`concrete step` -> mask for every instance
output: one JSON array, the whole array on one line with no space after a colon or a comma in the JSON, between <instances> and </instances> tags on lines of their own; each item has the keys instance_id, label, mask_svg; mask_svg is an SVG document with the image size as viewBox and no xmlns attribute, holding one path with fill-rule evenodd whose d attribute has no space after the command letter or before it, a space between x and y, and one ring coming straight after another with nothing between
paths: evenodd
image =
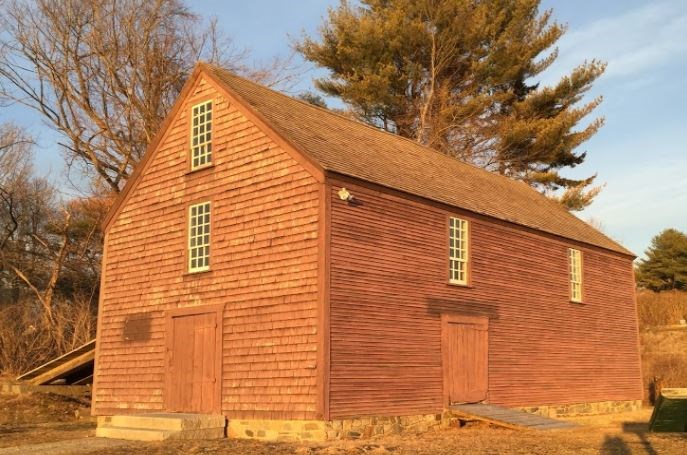
<instances>
[{"instance_id":1,"label":"concrete step","mask_svg":"<svg viewBox=\"0 0 687 455\"><path fill-rule=\"evenodd\" d=\"M96 430L96 437L131 440L148 441L161 441L169 439L217 439L225 437L226 418L221 415L188 414L176 413L150 413L148 414L107 416L98 418L98 426Z\"/></svg>"},{"instance_id":2,"label":"concrete step","mask_svg":"<svg viewBox=\"0 0 687 455\"><path fill-rule=\"evenodd\" d=\"M147 414L129 415L118 415L98 418L98 424L108 426L157 430L175 431L214 428L224 428L226 425L226 418L222 415L191 414L185 413L145 413Z\"/></svg>"},{"instance_id":3,"label":"concrete step","mask_svg":"<svg viewBox=\"0 0 687 455\"><path fill-rule=\"evenodd\" d=\"M162 441L169 438L169 431L160 430L144 429L122 427L102 426L98 426L96 430L96 437L143 441Z\"/></svg>"},{"instance_id":4,"label":"concrete step","mask_svg":"<svg viewBox=\"0 0 687 455\"><path fill-rule=\"evenodd\" d=\"M187 440L204 439L221 439L225 437L225 428L210 428L175 431L148 429L108 426L99 426L96 430L96 437L141 441Z\"/></svg>"}]
</instances>

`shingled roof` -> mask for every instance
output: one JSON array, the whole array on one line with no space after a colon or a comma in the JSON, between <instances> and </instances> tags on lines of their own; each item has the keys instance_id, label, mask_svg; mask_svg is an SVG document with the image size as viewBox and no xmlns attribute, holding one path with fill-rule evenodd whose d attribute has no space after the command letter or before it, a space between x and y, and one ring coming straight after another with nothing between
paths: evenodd
<instances>
[{"instance_id":1,"label":"shingled roof","mask_svg":"<svg viewBox=\"0 0 687 455\"><path fill-rule=\"evenodd\" d=\"M481 214L628 255L634 254L524 183L477 168L412 141L295 99L247 80L219 67L203 64L204 69L231 94L240 98L265 119L272 128L325 170L356 178Z\"/></svg>"}]
</instances>

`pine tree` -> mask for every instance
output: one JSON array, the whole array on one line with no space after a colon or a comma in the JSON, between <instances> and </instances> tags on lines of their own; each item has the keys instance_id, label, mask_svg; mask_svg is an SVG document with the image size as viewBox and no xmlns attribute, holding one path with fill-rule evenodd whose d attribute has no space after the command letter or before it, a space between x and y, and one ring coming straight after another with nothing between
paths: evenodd
<instances>
[{"instance_id":1,"label":"pine tree","mask_svg":"<svg viewBox=\"0 0 687 455\"><path fill-rule=\"evenodd\" d=\"M675 229L666 229L653 238L650 247L645 251L646 259L641 261L637 268L637 281L638 285L655 291L670 290L676 289L687 290L687 235Z\"/></svg>"},{"instance_id":2,"label":"pine tree","mask_svg":"<svg viewBox=\"0 0 687 455\"><path fill-rule=\"evenodd\" d=\"M601 97L580 105L581 98L605 69L605 64L593 60L582 64L552 87L540 87L533 79L552 64L558 54L552 47L565 31L565 27L551 20L551 10L539 14L539 0L363 0L358 8L343 0L338 7L331 9L321 28L318 40L305 36L296 47L307 60L329 70L329 76L316 80L316 87L328 95L341 98L362 120L434 148L455 157L526 182L559 200L572 210L584 208L598 192L600 188L590 188L595 176L579 180L564 178L558 171L581 164L587 154L574 151L603 125L603 119L599 117L577 131L575 126L599 105Z\"/></svg>"}]
</instances>

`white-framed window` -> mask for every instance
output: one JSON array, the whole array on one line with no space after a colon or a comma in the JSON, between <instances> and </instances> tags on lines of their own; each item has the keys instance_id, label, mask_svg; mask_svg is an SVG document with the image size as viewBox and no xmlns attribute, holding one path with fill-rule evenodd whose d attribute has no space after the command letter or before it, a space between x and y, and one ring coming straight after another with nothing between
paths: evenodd
<instances>
[{"instance_id":1,"label":"white-framed window","mask_svg":"<svg viewBox=\"0 0 687 455\"><path fill-rule=\"evenodd\" d=\"M449 217L449 283L466 285L468 281L468 221L454 217Z\"/></svg>"},{"instance_id":2,"label":"white-framed window","mask_svg":"<svg viewBox=\"0 0 687 455\"><path fill-rule=\"evenodd\" d=\"M189 272L197 272L204 271L209 269L210 252L210 235L211 205L209 201L189 206L188 245L188 268Z\"/></svg>"},{"instance_id":3,"label":"white-framed window","mask_svg":"<svg viewBox=\"0 0 687 455\"><path fill-rule=\"evenodd\" d=\"M210 164L212 160L212 101L206 101L192 107L191 142L191 169L196 169Z\"/></svg>"},{"instance_id":4,"label":"white-framed window","mask_svg":"<svg viewBox=\"0 0 687 455\"><path fill-rule=\"evenodd\" d=\"M582 252L576 249L568 248L569 269L570 295L571 302L582 302Z\"/></svg>"}]
</instances>

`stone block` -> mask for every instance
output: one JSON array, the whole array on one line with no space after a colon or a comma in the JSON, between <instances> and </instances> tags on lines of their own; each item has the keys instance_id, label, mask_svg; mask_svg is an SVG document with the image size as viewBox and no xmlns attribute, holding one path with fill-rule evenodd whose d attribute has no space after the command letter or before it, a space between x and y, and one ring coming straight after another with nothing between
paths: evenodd
<instances>
[{"instance_id":1,"label":"stone block","mask_svg":"<svg viewBox=\"0 0 687 455\"><path fill-rule=\"evenodd\" d=\"M557 405L550 405L523 407L518 408L524 411L553 418L564 416L591 415L603 414L621 412L641 409L641 400L629 400L625 401L606 401Z\"/></svg>"}]
</instances>

